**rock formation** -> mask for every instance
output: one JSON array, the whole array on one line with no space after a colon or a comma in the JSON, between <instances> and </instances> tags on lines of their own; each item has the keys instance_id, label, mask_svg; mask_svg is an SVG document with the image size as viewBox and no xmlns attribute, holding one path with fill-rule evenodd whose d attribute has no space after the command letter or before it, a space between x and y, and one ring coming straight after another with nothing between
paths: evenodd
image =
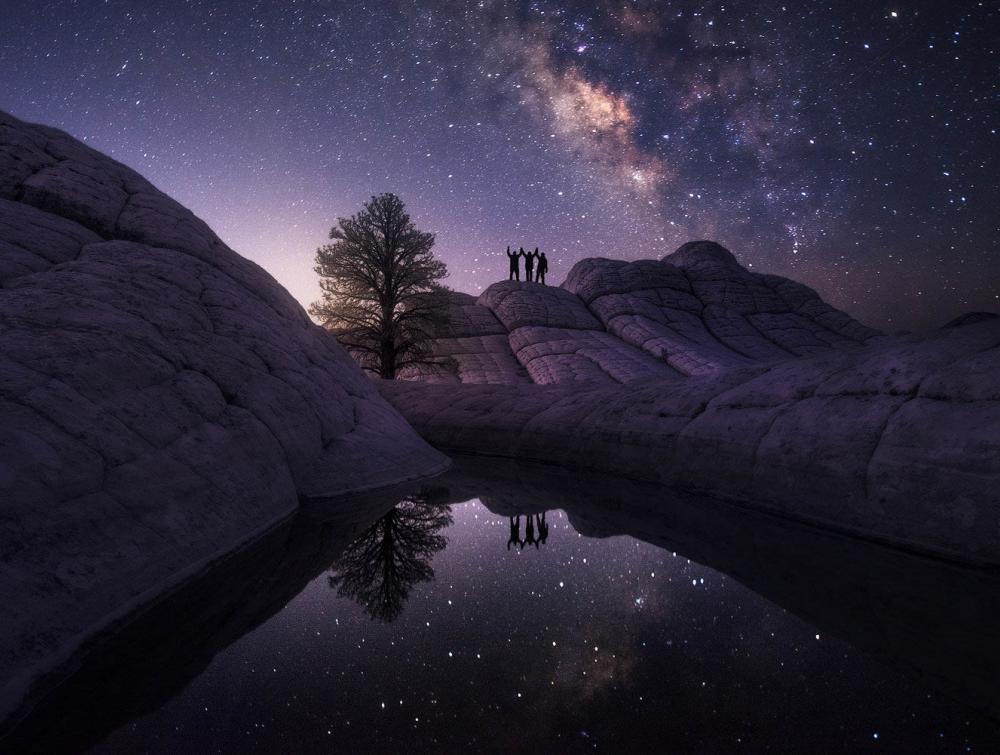
<instances>
[{"instance_id":1,"label":"rock formation","mask_svg":"<svg viewBox=\"0 0 1000 755\"><path fill-rule=\"evenodd\" d=\"M625 262L590 258L575 265L561 289L507 282L495 284L465 310L488 309L507 330L511 353L537 385L384 385L383 392L425 437L442 448L589 468L656 482L965 561L1000 564L1000 321L982 312L959 319L929 336L884 337L824 303L811 289L787 279L747 272L726 249L710 242L692 242L660 261ZM475 353L468 348L451 362L458 368L433 376L436 381L524 383L513 371L473 372L461 368Z\"/></svg>"},{"instance_id":2,"label":"rock formation","mask_svg":"<svg viewBox=\"0 0 1000 755\"><path fill-rule=\"evenodd\" d=\"M328 569L351 539L406 493L429 496L437 503L458 503L477 498L489 509L502 517L564 509L574 530L589 538L628 535L727 574L769 600L814 624L824 635L835 635L892 665L921 675L929 687L937 688L996 717L1000 714L994 683L1000 670L1000 647L992 638L1000 616L1000 576L905 552L654 485L521 462L457 456L451 469L420 488L360 502L348 509L308 503L299 514L246 549L218 563L88 654L81 669L44 700L3 744L15 752L23 742L35 752L63 752L92 746L129 720L157 709L205 670L213 656L278 612L310 581ZM551 547L576 533L553 528ZM504 549L504 531L496 533L495 548Z\"/></svg>"},{"instance_id":3,"label":"rock formation","mask_svg":"<svg viewBox=\"0 0 1000 755\"><path fill-rule=\"evenodd\" d=\"M507 281L492 285L476 300L465 294L454 294L448 325L435 334L433 366L409 372L402 377L430 382L499 383L535 382L541 384L573 382L613 385L649 379L673 380L692 375L709 375L728 368L774 362L867 343L881 335L823 302L813 290L786 278L752 273L743 268L728 250L710 241L690 242L662 260L625 261L594 258L575 264L561 288Z\"/></svg>"},{"instance_id":4,"label":"rock formation","mask_svg":"<svg viewBox=\"0 0 1000 755\"><path fill-rule=\"evenodd\" d=\"M133 171L52 128L26 124L0 112L0 598L5 608L0 640L0 714L9 709L32 682L69 654L83 639L216 556L242 544L294 510L300 495L331 495L376 487L442 470L448 461L417 437L328 333L313 324L293 298L262 269L228 249L203 222Z\"/></svg>"}]
</instances>

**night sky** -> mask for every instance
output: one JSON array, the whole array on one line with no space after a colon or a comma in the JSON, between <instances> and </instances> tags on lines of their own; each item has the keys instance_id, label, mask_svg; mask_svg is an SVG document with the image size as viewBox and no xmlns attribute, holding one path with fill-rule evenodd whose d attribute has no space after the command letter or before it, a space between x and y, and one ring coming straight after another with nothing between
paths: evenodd
<instances>
[{"instance_id":1,"label":"night sky","mask_svg":"<svg viewBox=\"0 0 1000 755\"><path fill-rule=\"evenodd\" d=\"M870 325L891 330L935 326L967 310L1000 310L1000 9L989 2L602 2L235 2L188 0L5 0L0 28L0 107L23 119L57 125L139 171L206 220L230 246L272 272L305 306L318 295L312 257L338 216L351 214L374 192L397 191L419 226L437 233L437 252L450 268L449 286L474 293L506 275L505 245L539 246L550 255L551 282L560 282L573 263L589 255L633 259L663 256L690 238L714 238L754 269L797 278Z\"/></svg>"}]
</instances>

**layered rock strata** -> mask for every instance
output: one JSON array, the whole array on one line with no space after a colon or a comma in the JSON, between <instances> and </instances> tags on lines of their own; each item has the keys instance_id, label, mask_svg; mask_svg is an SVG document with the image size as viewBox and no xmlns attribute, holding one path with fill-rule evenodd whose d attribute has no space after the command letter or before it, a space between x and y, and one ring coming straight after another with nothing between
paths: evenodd
<instances>
[{"instance_id":1,"label":"layered rock strata","mask_svg":"<svg viewBox=\"0 0 1000 755\"><path fill-rule=\"evenodd\" d=\"M623 385L434 385L400 382L382 384L382 390L419 432L438 447L496 456L536 460L603 471L659 483L968 562L1000 565L1000 319L975 319L969 324L940 330L927 337L879 338L868 346L829 350L816 355L736 367L682 380L645 380Z\"/></svg>"}]
</instances>

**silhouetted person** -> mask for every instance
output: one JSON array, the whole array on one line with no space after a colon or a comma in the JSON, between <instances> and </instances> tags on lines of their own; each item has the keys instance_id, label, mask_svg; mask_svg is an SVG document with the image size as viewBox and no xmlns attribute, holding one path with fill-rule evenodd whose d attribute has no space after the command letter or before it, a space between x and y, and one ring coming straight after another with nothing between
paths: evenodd
<instances>
[{"instance_id":1,"label":"silhouetted person","mask_svg":"<svg viewBox=\"0 0 1000 755\"><path fill-rule=\"evenodd\" d=\"M526 523L524 544L534 544L537 548L539 547L538 542L535 537L534 520L530 514L526 516Z\"/></svg>"},{"instance_id":2,"label":"silhouetted person","mask_svg":"<svg viewBox=\"0 0 1000 755\"><path fill-rule=\"evenodd\" d=\"M545 283L545 275L548 270L548 262L545 254L541 253L538 259L537 264L536 280L544 285Z\"/></svg>"},{"instance_id":3,"label":"silhouetted person","mask_svg":"<svg viewBox=\"0 0 1000 755\"><path fill-rule=\"evenodd\" d=\"M543 512L539 515L536 514L536 518L539 535L539 542L543 544L546 542L549 530L545 517L547 512Z\"/></svg>"},{"instance_id":4,"label":"silhouetted person","mask_svg":"<svg viewBox=\"0 0 1000 755\"><path fill-rule=\"evenodd\" d=\"M516 252L512 253L508 245L506 253L509 259L509 280L520 280L519 275L519 254Z\"/></svg>"},{"instance_id":5,"label":"silhouetted person","mask_svg":"<svg viewBox=\"0 0 1000 755\"><path fill-rule=\"evenodd\" d=\"M533 279L533 271L535 259L531 253L525 253L522 247L520 254L524 256L524 261L526 276L525 280L530 283Z\"/></svg>"},{"instance_id":6,"label":"silhouetted person","mask_svg":"<svg viewBox=\"0 0 1000 755\"><path fill-rule=\"evenodd\" d=\"M523 548L523 542L520 538L520 516L515 517L509 517L510 523L510 536L507 545L507 549L510 550L512 544L515 544Z\"/></svg>"}]
</instances>

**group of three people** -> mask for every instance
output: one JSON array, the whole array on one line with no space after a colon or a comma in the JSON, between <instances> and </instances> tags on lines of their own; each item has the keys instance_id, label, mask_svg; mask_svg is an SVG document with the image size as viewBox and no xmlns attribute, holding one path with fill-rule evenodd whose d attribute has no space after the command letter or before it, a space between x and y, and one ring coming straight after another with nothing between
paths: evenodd
<instances>
[{"instance_id":1,"label":"group of three people","mask_svg":"<svg viewBox=\"0 0 1000 755\"><path fill-rule=\"evenodd\" d=\"M520 259L524 257L525 280L529 282L533 281L545 284L545 275L548 270L547 256L536 248L533 253L528 253L522 248L513 253L508 245L506 253L509 259L509 280L520 280Z\"/></svg>"},{"instance_id":2,"label":"group of three people","mask_svg":"<svg viewBox=\"0 0 1000 755\"><path fill-rule=\"evenodd\" d=\"M549 527L546 522L546 511L539 514L535 514L533 519L531 514L526 515L525 536L522 540L520 533L521 521L521 515L509 517L510 523L510 537L507 544L507 549L511 550L511 545L516 545L523 550L525 545L535 545L537 549L546 542L549 531ZM536 527L539 535L536 537Z\"/></svg>"}]
</instances>

